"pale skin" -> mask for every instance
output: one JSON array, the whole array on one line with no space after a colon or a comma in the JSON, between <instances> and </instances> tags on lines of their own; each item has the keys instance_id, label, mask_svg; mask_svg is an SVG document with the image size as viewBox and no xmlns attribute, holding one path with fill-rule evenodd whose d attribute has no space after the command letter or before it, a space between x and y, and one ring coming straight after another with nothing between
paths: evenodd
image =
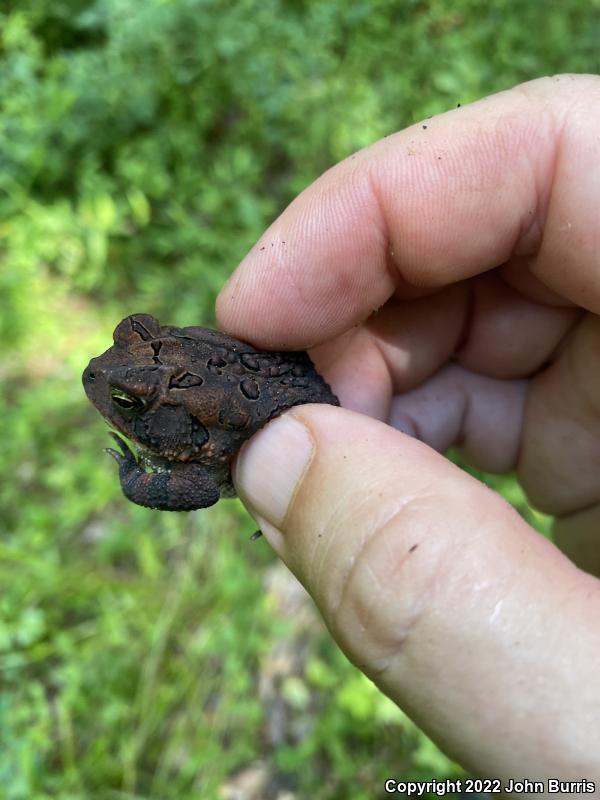
<instances>
[{"instance_id":1,"label":"pale skin","mask_svg":"<svg viewBox=\"0 0 600 800\"><path fill-rule=\"evenodd\" d=\"M600 794L600 580L600 458L600 78L568 75L531 82L418 124L374 144L327 171L286 209L249 253L219 296L218 315L221 328L260 347L309 349L344 408L311 405L294 408L253 437L238 458L233 481L275 550L309 590L336 640L352 660L427 731L445 751L474 773L505 778L595 779ZM453 445L468 462L489 471L515 471L534 505L556 517L555 537L564 553L537 533L501 498L448 461L442 453Z\"/></svg>"}]
</instances>

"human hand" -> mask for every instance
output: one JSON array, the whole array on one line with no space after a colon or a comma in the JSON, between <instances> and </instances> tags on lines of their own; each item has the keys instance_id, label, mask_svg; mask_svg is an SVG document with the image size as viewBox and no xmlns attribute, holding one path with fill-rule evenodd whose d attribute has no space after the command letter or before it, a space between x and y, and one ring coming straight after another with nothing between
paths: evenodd
<instances>
[{"instance_id":1,"label":"human hand","mask_svg":"<svg viewBox=\"0 0 600 800\"><path fill-rule=\"evenodd\" d=\"M233 474L237 489L271 544L311 593L334 637L351 659L418 722L448 753L471 770L490 776L600 780L600 585L529 526L505 501L439 454L453 444L471 464L492 472L515 469L533 503L556 518L556 537L574 560L591 571L600 569L600 370L600 135L600 79L590 76L563 76L535 81L423 122L385 139L335 166L301 194L264 234L221 293L217 307L221 328L258 346L282 349L312 347L315 361L345 407L299 406L269 424L242 449Z\"/></svg>"}]
</instances>

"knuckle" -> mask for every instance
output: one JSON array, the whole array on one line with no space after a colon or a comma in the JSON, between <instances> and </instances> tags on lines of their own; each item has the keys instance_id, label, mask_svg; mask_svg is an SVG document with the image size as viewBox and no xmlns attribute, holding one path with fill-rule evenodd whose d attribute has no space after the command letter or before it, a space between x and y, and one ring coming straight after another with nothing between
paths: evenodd
<instances>
[{"instance_id":1,"label":"knuckle","mask_svg":"<svg viewBox=\"0 0 600 800\"><path fill-rule=\"evenodd\" d=\"M352 660L372 677L385 671L391 662L402 657L408 641L435 606L438 594L446 584L455 544L450 527L438 518L435 524L424 508L423 498L416 498L404 504L363 538L347 571L340 593L328 616L328 624L333 634Z\"/></svg>"}]
</instances>

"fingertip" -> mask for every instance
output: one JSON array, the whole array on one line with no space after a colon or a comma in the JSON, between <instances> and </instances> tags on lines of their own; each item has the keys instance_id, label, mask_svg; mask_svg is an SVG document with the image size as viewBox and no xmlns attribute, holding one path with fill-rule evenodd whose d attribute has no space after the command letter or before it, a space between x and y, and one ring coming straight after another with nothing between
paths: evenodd
<instances>
[{"instance_id":1,"label":"fingertip","mask_svg":"<svg viewBox=\"0 0 600 800\"><path fill-rule=\"evenodd\" d=\"M315 445L308 429L291 411L275 418L251 438L241 450L236 460L233 477L238 493L255 518L277 530L281 528L298 486L314 455Z\"/></svg>"}]
</instances>

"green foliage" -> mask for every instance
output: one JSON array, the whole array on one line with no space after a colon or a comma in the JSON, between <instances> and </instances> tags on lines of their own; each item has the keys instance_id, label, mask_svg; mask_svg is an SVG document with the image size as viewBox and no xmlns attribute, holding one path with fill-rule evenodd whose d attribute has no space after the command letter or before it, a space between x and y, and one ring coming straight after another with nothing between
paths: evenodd
<instances>
[{"instance_id":1,"label":"green foliage","mask_svg":"<svg viewBox=\"0 0 600 800\"><path fill-rule=\"evenodd\" d=\"M271 220L293 196L336 160L410 122L533 77L559 71L599 70L600 1L569 0L549 5L530 0L404 0L324 0L240 0L234 3L205 0L8 0L0 5L0 278L2 358L0 362L0 582L0 778L7 800L177 798L211 798L251 764L267 765L270 797L287 788L300 796L364 798L380 792L383 775L450 778L457 771L413 725L344 660L323 632L312 635L305 667L282 681L281 699L302 735L273 748L263 738L267 713L256 689L271 643L290 634L265 596L263 577L272 560L264 544L245 543L253 527L236 502L189 516L155 514L123 502L111 464L97 456L107 436L82 394L79 376L88 358L106 348L115 322L132 311L147 311L173 323L211 322L215 295L232 268ZM530 514L511 479L495 479L497 487Z\"/></svg>"}]
</instances>

